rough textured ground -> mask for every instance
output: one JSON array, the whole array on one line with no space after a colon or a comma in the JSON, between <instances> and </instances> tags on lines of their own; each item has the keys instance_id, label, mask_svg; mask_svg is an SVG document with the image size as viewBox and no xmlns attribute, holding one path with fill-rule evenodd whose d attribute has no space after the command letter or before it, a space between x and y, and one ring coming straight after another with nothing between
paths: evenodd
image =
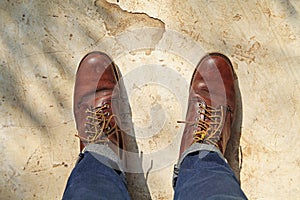
<instances>
[{"instance_id":1,"label":"rough textured ground","mask_svg":"<svg viewBox=\"0 0 300 200\"><path fill-rule=\"evenodd\" d=\"M106 51L115 59L127 81L129 97L131 102L137 140L140 150L148 188L142 188L140 184L131 184L130 189L135 199L153 199L172 199L171 178L172 165L178 156L178 140L183 127L175 122L185 116L187 88L195 65L206 52L218 51L228 55L232 61L239 81L242 103L242 133L240 142L242 151L242 169L240 173L242 188L250 199L299 199L300 171L300 157L299 153L300 139L300 89L300 32L299 21L300 3L296 0L231 1L165 0L156 1L142 0L95 1L23 0L1 0L0 5L0 136L0 199L60 199L68 176L74 165L78 151L78 141L74 136L76 132L72 112L72 96L75 71L80 60L87 53L94 50ZM140 181L139 176L132 176Z\"/></svg>"}]
</instances>

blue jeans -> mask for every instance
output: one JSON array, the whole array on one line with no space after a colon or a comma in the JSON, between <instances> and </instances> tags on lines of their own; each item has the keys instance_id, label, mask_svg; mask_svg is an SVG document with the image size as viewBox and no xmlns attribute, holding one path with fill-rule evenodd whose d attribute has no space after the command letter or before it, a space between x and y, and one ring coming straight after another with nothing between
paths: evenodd
<instances>
[{"instance_id":1,"label":"blue jeans","mask_svg":"<svg viewBox=\"0 0 300 200\"><path fill-rule=\"evenodd\" d=\"M238 181L233 172L220 152L216 148L209 145L192 146L181 157L174 170L174 177L173 184L175 192L174 199L185 199L189 200L194 199L247 199L247 198L241 189ZM82 159L77 163L70 176L62 199L131 199L127 190L125 177L118 165L106 157L101 155L95 155L94 152L85 151L85 153L81 155Z\"/></svg>"}]
</instances>

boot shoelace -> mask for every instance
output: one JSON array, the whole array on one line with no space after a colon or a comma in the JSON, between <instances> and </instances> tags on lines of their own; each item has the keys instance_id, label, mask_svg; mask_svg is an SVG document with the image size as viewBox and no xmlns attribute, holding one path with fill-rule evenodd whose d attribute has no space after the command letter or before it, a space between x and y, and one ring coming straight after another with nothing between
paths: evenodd
<instances>
[{"instance_id":1,"label":"boot shoelace","mask_svg":"<svg viewBox=\"0 0 300 200\"><path fill-rule=\"evenodd\" d=\"M188 124L193 125L195 129L193 133L193 137L194 143L200 143L211 144L217 146L217 144L220 139L225 119L226 113L230 107L226 106L222 106L214 107L207 105L203 102L199 102L197 105L198 108L197 112L198 116L195 119L195 121L177 121L177 123L184 123Z\"/></svg>"},{"instance_id":2,"label":"boot shoelace","mask_svg":"<svg viewBox=\"0 0 300 200\"><path fill-rule=\"evenodd\" d=\"M111 115L107 110L105 113L105 109L109 109L109 104L102 104L104 105L98 107L92 108L94 107L87 108L86 113L87 114L85 126L85 133L88 137L83 137L79 135L75 135L80 138L82 142L89 143L105 143L109 142L109 136L116 132L117 131L117 127L116 122L112 128L110 124L110 123L114 116L116 115Z\"/></svg>"}]
</instances>

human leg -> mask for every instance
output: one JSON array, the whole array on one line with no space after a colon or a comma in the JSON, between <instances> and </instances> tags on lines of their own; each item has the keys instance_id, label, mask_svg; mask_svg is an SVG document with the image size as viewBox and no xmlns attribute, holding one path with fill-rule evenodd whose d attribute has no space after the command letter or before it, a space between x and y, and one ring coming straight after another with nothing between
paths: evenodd
<instances>
[{"instance_id":1,"label":"human leg","mask_svg":"<svg viewBox=\"0 0 300 200\"><path fill-rule=\"evenodd\" d=\"M63 197L63 199L81 200L86 199L130 199L127 189L126 182L124 174L116 162L107 157L103 155L103 150L112 155L115 154L104 146L87 146L87 148L83 154L81 154L78 162L72 172L69 178ZM100 147L100 151L96 149Z\"/></svg>"},{"instance_id":2,"label":"human leg","mask_svg":"<svg viewBox=\"0 0 300 200\"><path fill-rule=\"evenodd\" d=\"M124 88L120 82L121 74L118 68L107 55L101 52L93 52L86 55L82 60L79 65L76 75L73 106L76 126L78 132L77 136L80 140L80 144L81 158L70 175L64 195L64 199L112 199L129 199L123 168L125 167L126 161L124 153L126 148L125 139L125 133L122 127L120 116L126 116L121 111L124 104L124 99L121 94Z\"/></svg>"},{"instance_id":3,"label":"human leg","mask_svg":"<svg viewBox=\"0 0 300 200\"><path fill-rule=\"evenodd\" d=\"M239 183L234 174L234 173L219 150L212 145L200 144L195 144L190 147L187 151L185 157L180 161L180 165L176 166L175 171L176 174L174 178L174 188L175 190L174 199L247 199L247 198L241 189Z\"/></svg>"},{"instance_id":4,"label":"human leg","mask_svg":"<svg viewBox=\"0 0 300 200\"><path fill-rule=\"evenodd\" d=\"M179 160L174 170L174 179L175 199L246 199L234 174L223 156L225 152L227 143L231 134L231 129L235 120L235 109L236 105L234 83L235 79L231 63L227 57L218 53L214 53L206 56L200 61L194 72L190 87L189 103L186 120L178 122L182 123L186 123L185 129L182 137Z\"/></svg>"}]
</instances>

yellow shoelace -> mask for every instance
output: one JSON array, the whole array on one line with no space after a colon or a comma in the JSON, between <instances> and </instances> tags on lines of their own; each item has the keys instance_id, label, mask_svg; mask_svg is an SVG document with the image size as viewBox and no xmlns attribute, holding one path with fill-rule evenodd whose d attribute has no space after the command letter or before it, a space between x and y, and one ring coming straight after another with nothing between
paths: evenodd
<instances>
[{"instance_id":1,"label":"yellow shoelace","mask_svg":"<svg viewBox=\"0 0 300 200\"><path fill-rule=\"evenodd\" d=\"M110 113L108 112L104 112L104 109L108 109L109 105L107 104L102 105L102 106L94 108L88 108L86 111L87 114L85 126L85 133L88 137L83 137L79 135L75 136L79 137L82 142L89 143L106 143L109 141L108 137L113 134L117 131L117 127L116 122L112 128L110 124L112 118L116 116L114 115L110 115Z\"/></svg>"},{"instance_id":2,"label":"yellow shoelace","mask_svg":"<svg viewBox=\"0 0 300 200\"><path fill-rule=\"evenodd\" d=\"M193 125L195 129L193 133L193 137L194 143L200 143L211 144L217 146L217 142L219 141L222 131L225 120L226 113L229 107L225 106L219 106L215 108L211 106L209 106L204 103L198 103L198 107L197 114L198 112L198 117L196 117L195 121L177 121L177 123L184 123L188 124Z\"/></svg>"}]
</instances>

